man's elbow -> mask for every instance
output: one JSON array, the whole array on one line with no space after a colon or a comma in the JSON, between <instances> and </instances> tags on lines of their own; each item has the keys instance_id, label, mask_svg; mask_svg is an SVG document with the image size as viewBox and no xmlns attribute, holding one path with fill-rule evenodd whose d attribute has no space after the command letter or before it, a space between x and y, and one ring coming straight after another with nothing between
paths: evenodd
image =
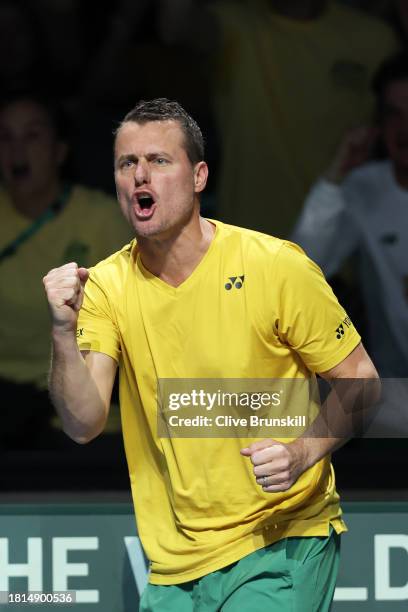
<instances>
[{"instance_id":1,"label":"man's elbow","mask_svg":"<svg viewBox=\"0 0 408 612\"><path fill-rule=\"evenodd\" d=\"M367 359L364 359L359 365L357 371L357 375L359 378L379 380L379 375L371 359L367 355Z\"/></svg>"},{"instance_id":2,"label":"man's elbow","mask_svg":"<svg viewBox=\"0 0 408 612\"><path fill-rule=\"evenodd\" d=\"M103 427L99 427L95 429L83 429L79 430L68 426L64 426L63 429L64 433L72 440L78 444L83 445L87 444L93 440L101 434L103 430Z\"/></svg>"},{"instance_id":3,"label":"man's elbow","mask_svg":"<svg viewBox=\"0 0 408 612\"><path fill-rule=\"evenodd\" d=\"M95 438L92 436L74 436L70 435L69 437L75 442L80 445L84 445L87 444L93 440Z\"/></svg>"}]
</instances>

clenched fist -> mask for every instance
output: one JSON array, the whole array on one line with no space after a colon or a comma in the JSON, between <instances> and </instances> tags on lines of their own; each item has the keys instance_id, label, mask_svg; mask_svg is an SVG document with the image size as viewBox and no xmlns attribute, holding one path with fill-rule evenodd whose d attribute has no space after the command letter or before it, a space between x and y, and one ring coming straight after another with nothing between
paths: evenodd
<instances>
[{"instance_id":1,"label":"clenched fist","mask_svg":"<svg viewBox=\"0 0 408 612\"><path fill-rule=\"evenodd\" d=\"M64 331L76 331L78 313L82 305L84 293L84 287L90 274L86 268L78 268L77 263L69 263L57 268L51 270L43 279L51 314L53 326Z\"/></svg>"},{"instance_id":2,"label":"clenched fist","mask_svg":"<svg viewBox=\"0 0 408 612\"><path fill-rule=\"evenodd\" d=\"M303 472L310 466L303 441L299 439L291 443L286 444L270 439L266 439L252 444L248 447L241 450L241 454L250 458L253 465L253 471L257 482L265 492L280 492L288 490L296 481Z\"/></svg>"}]
</instances>

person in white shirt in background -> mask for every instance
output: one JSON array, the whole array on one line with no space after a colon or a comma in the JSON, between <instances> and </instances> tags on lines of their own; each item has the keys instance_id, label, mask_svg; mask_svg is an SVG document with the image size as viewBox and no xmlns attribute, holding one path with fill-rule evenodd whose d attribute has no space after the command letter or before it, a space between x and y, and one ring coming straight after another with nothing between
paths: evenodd
<instances>
[{"instance_id":1,"label":"person in white shirt in background","mask_svg":"<svg viewBox=\"0 0 408 612\"><path fill-rule=\"evenodd\" d=\"M408 259L407 252L408 230L408 54L400 54L384 63L375 76L373 86L377 99L379 128L357 128L346 134L329 169L313 186L306 199L303 210L290 239L301 245L309 256L318 263L329 278L335 274L349 255L356 251L358 258L358 279L362 289L367 318L367 340L375 363L383 377L408 377ZM382 137L387 157L379 161L367 161L377 135Z\"/></svg>"},{"instance_id":2,"label":"person in white shirt in background","mask_svg":"<svg viewBox=\"0 0 408 612\"><path fill-rule=\"evenodd\" d=\"M328 278L338 272L346 258L353 253L357 255L357 278L362 290L367 326L366 341L380 376L394 379L383 386L384 408L380 410L369 436L391 437L408 435L408 384L404 378L408 378L408 255L407 251L408 233L408 53L393 57L382 65L373 81L373 88L377 97L378 127L360 127L346 134L327 173L316 182L306 198L303 210L290 238L302 246L311 259L319 264ZM382 139L386 154L385 159L373 161L368 159L377 136Z\"/></svg>"}]
</instances>

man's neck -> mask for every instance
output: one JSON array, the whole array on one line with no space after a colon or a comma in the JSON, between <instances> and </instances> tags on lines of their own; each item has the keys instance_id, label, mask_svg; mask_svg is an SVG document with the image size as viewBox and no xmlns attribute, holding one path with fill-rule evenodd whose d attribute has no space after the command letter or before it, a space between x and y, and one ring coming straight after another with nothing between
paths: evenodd
<instances>
[{"instance_id":1,"label":"man's neck","mask_svg":"<svg viewBox=\"0 0 408 612\"><path fill-rule=\"evenodd\" d=\"M327 0L269 0L271 6L274 11L286 17L297 20L310 20L318 18L325 8L327 4Z\"/></svg>"},{"instance_id":2,"label":"man's neck","mask_svg":"<svg viewBox=\"0 0 408 612\"><path fill-rule=\"evenodd\" d=\"M215 226L200 216L196 222L185 226L177 236L161 239L156 239L137 237L142 263L147 270L171 286L177 287L187 279L198 265L208 250L214 235Z\"/></svg>"},{"instance_id":3,"label":"man's neck","mask_svg":"<svg viewBox=\"0 0 408 612\"><path fill-rule=\"evenodd\" d=\"M40 191L28 195L17 192L11 193L11 198L13 206L19 213L28 218L34 220L41 216L53 202L55 202L60 192L61 186L58 180L55 181Z\"/></svg>"}]
</instances>

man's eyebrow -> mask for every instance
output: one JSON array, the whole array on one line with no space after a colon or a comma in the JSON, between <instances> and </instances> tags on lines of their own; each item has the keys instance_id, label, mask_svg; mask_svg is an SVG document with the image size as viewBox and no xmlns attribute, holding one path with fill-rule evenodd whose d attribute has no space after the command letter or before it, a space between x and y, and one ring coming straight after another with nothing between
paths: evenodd
<instances>
[{"instance_id":1,"label":"man's eyebrow","mask_svg":"<svg viewBox=\"0 0 408 612\"><path fill-rule=\"evenodd\" d=\"M148 153L146 157L153 156L151 155L156 155L160 157L170 157L170 154L165 151L153 151L150 153Z\"/></svg>"},{"instance_id":2,"label":"man's eyebrow","mask_svg":"<svg viewBox=\"0 0 408 612\"><path fill-rule=\"evenodd\" d=\"M163 151L155 151L148 153L146 156L147 159L150 159L160 157L165 157L169 159L171 159L171 155L167 152Z\"/></svg>"},{"instance_id":3,"label":"man's eyebrow","mask_svg":"<svg viewBox=\"0 0 408 612\"><path fill-rule=\"evenodd\" d=\"M118 158L117 162L120 163L124 161L137 161L137 157L133 154L123 154Z\"/></svg>"},{"instance_id":4,"label":"man's eyebrow","mask_svg":"<svg viewBox=\"0 0 408 612\"><path fill-rule=\"evenodd\" d=\"M169 153L162 151L153 151L145 155L147 160L151 160L155 159L159 157L164 157L168 159L172 159L172 157ZM118 158L116 163L120 165L122 162L129 161L137 163L139 158L135 154L130 153L126 154L123 154Z\"/></svg>"}]
</instances>

